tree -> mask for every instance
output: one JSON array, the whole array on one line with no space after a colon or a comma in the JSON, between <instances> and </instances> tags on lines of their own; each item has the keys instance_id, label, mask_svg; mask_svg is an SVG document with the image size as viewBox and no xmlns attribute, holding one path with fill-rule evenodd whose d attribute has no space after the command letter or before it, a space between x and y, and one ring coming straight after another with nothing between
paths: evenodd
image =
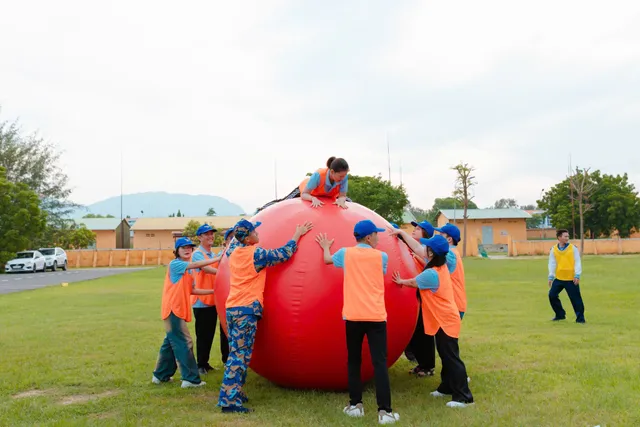
<instances>
[{"instance_id":1,"label":"tree","mask_svg":"<svg viewBox=\"0 0 640 427\"><path fill-rule=\"evenodd\" d=\"M527 229L533 229L540 228L544 221L544 215L542 214L533 214L531 217L526 219L526 225Z\"/></svg>"},{"instance_id":2,"label":"tree","mask_svg":"<svg viewBox=\"0 0 640 427\"><path fill-rule=\"evenodd\" d=\"M516 200L512 198L502 198L498 200L497 200L492 207L492 208L497 209L518 208L518 204Z\"/></svg>"},{"instance_id":3,"label":"tree","mask_svg":"<svg viewBox=\"0 0 640 427\"><path fill-rule=\"evenodd\" d=\"M421 208L410 205L408 209L413 215L416 219L418 223L424 220L428 220L429 222L429 214L430 212Z\"/></svg>"},{"instance_id":4,"label":"tree","mask_svg":"<svg viewBox=\"0 0 640 427\"><path fill-rule=\"evenodd\" d=\"M5 168L7 180L14 183L23 183L40 197L40 208L47 212L47 219L50 225L59 226L64 217L67 216L80 206L68 200L72 190L68 187L68 176L59 168L60 153L55 145L46 142L35 134L24 136L17 122L9 123L5 121L0 121L0 166Z\"/></svg>"},{"instance_id":5,"label":"tree","mask_svg":"<svg viewBox=\"0 0 640 427\"><path fill-rule=\"evenodd\" d=\"M402 221L405 207L409 204L408 196L403 186L394 186L387 181L382 179L380 175L374 177L370 176L363 176L349 175L349 197L353 202L358 203L374 211L388 221L398 223Z\"/></svg>"},{"instance_id":6,"label":"tree","mask_svg":"<svg viewBox=\"0 0 640 427\"><path fill-rule=\"evenodd\" d=\"M99 214L94 214L90 213L85 215L84 214L83 218L115 218L114 216L109 214L105 215Z\"/></svg>"},{"instance_id":7,"label":"tree","mask_svg":"<svg viewBox=\"0 0 640 427\"><path fill-rule=\"evenodd\" d=\"M201 226L200 222L199 222L195 220L190 220L186 225L184 229L183 230L183 236L185 237L189 237L195 244L199 244L200 242L196 235L197 229Z\"/></svg>"},{"instance_id":8,"label":"tree","mask_svg":"<svg viewBox=\"0 0 640 427\"><path fill-rule=\"evenodd\" d=\"M62 238L62 247L70 249L81 249L86 248L94 244L96 240L96 234L90 230L86 228L85 224L80 224L79 226L75 226L65 234Z\"/></svg>"},{"instance_id":9,"label":"tree","mask_svg":"<svg viewBox=\"0 0 640 427\"><path fill-rule=\"evenodd\" d=\"M537 206L532 204L527 204L529 205L524 205L520 206L520 209L525 210L536 210L537 208Z\"/></svg>"},{"instance_id":10,"label":"tree","mask_svg":"<svg viewBox=\"0 0 640 427\"><path fill-rule=\"evenodd\" d=\"M215 216L217 215L215 210L212 206L211 208L209 208L206 214L206 216Z\"/></svg>"},{"instance_id":11,"label":"tree","mask_svg":"<svg viewBox=\"0 0 640 427\"><path fill-rule=\"evenodd\" d=\"M436 198L432 207L428 213L427 220L433 224L435 224L437 220L437 215L441 210L450 209L459 209L464 206L462 200L456 197L447 197L445 198ZM471 200L469 200L468 205L468 209L478 209L477 205Z\"/></svg>"},{"instance_id":12,"label":"tree","mask_svg":"<svg viewBox=\"0 0 640 427\"><path fill-rule=\"evenodd\" d=\"M180 208L177 213L173 213L168 216L170 217L181 217L185 216L181 213Z\"/></svg>"},{"instance_id":13,"label":"tree","mask_svg":"<svg viewBox=\"0 0 640 427\"><path fill-rule=\"evenodd\" d=\"M463 233L464 237L463 244L463 257L466 257L467 240L467 221L468 217L467 213L471 199L475 196L470 195L470 188L476 185L475 176L472 175L475 170L474 166L470 166L466 163L461 163L451 168L453 170L457 172L455 188L453 194L453 195L461 200L463 205Z\"/></svg>"},{"instance_id":14,"label":"tree","mask_svg":"<svg viewBox=\"0 0 640 427\"><path fill-rule=\"evenodd\" d=\"M47 214L39 208L40 201L36 193L25 184L21 183L16 184L8 180L5 169L0 166L0 265L4 265L7 260L13 258L18 251L28 249L30 242L44 231L46 224Z\"/></svg>"},{"instance_id":15,"label":"tree","mask_svg":"<svg viewBox=\"0 0 640 427\"><path fill-rule=\"evenodd\" d=\"M589 179L589 168L581 171L577 166L575 172L569 176L569 180L572 191L572 200L574 192L578 201L578 209L580 225L580 231L581 243L580 252L584 254L584 217L585 213L591 210L593 206L590 200L590 198L595 188L595 183Z\"/></svg>"}]
</instances>

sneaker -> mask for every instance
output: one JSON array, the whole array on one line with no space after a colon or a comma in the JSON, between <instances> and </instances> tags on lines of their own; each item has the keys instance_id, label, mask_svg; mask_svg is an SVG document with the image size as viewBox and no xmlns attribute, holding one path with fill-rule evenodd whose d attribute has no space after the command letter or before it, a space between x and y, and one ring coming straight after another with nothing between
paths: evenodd
<instances>
[{"instance_id":1,"label":"sneaker","mask_svg":"<svg viewBox=\"0 0 640 427\"><path fill-rule=\"evenodd\" d=\"M455 401L451 401L447 403L446 406L452 408L464 408L475 404L473 403L475 402L467 403Z\"/></svg>"},{"instance_id":2,"label":"sneaker","mask_svg":"<svg viewBox=\"0 0 640 427\"><path fill-rule=\"evenodd\" d=\"M199 375L203 376L207 374L208 372L207 368L198 368L198 371Z\"/></svg>"},{"instance_id":3,"label":"sneaker","mask_svg":"<svg viewBox=\"0 0 640 427\"><path fill-rule=\"evenodd\" d=\"M363 417L364 415L364 411L363 404L361 403L356 404L358 405L350 405L344 408L343 411L346 414L351 417Z\"/></svg>"},{"instance_id":4,"label":"sneaker","mask_svg":"<svg viewBox=\"0 0 640 427\"><path fill-rule=\"evenodd\" d=\"M161 384L164 382L162 381L153 375L152 378L152 383L155 384ZM168 378L170 379L165 382L172 382L173 380L173 378Z\"/></svg>"},{"instance_id":5,"label":"sneaker","mask_svg":"<svg viewBox=\"0 0 640 427\"><path fill-rule=\"evenodd\" d=\"M250 413L254 412L254 409L248 408L241 406L231 406L227 407L222 407L222 413Z\"/></svg>"},{"instance_id":6,"label":"sneaker","mask_svg":"<svg viewBox=\"0 0 640 427\"><path fill-rule=\"evenodd\" d=\"M471 378L469 377L467 377L467 382L470 383L471 382Z\"/></svg>"},{"instance_id":7,"label":"sneaker","mask_svg":"<svg viewBox=\"0 0 640 427\"><path fill-rule=\"evenodd\" d=\"M448 395L442 393L437 390L434 391L430 393L431 396L439 398L440 397L444 397Z\"/></svg>"},{"instance_id":8,"label":"sneaker","mask_svg":"<svg viewBox=\"0 0 640 427\"><path fill-rule=\"evenodd\" d=\"M565 320L566 318L567 317L557 318L559 317L554 317L554 318L550 320L555 321Z\"/></svg>"},{"instance_id":9,"label":"sneaker","mask_svg":"<svg viewBox=\"0 0 640 427\"><path fill-rule=\"evenodd\" d=\"M188 381L183 380L181 384L181 388L194 388L201 387L207 384L205 383L207 382L202 381L199 383L192 383Z\"/></svg>"},{"instance_id":10,"label":"sneaker","mask_svg":"<svg viewBox=\"0 0 640 427\"><path fill-rule=\"evenodd\" d=\"M389 424L397 422L400 418L398 413L392 413L382 410L380 410L378 414L378 423L381 424Z\"/></svg>"}]
</instances>

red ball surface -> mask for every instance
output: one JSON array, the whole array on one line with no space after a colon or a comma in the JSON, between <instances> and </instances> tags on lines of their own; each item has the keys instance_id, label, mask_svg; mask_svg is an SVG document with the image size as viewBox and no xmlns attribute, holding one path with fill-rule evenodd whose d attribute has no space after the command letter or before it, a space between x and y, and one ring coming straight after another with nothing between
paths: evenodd
<instances>
[{"instance_id":1,"label":"red ball surface","mask_svg":"<svg viewBox=\"0 0 640 427\"><path fill-rule=\"evenodd\" d=\"M250 366L255 372L278 385L295 388L343 390L347 388L347 357L345 323L342 317L343 295L343 270L323 263L322 249L315 240L317 233L326 233L330 239L335 239L331 253L343 247L354 246L353 227L360 220L369 219L382 228L387 228L389 223L373 211L354 203L349 203L349 209L344 210L327 200L322 208L313 209L309 203L298 198L280 202L265 209L250 220L263 222L258 229L261 248L277 248L286 243L295 231L296 226L310 220L315 227L300 240L298 249L289 262L268 268L264 297L264 315L258 326L254 350ZM392 280L393 271L399 271L403 278L415 277L417 271L410 252L404 243L386 233L379 233L378 249L389 254L388 270L385 276L385 301L387 313L388 367L401 356L413 333L418 316L418 303L415 289L397 286ZM219 266L216 282L216 304L223 308L229 292L229 270L226 256ZM366 337L363 346L362 380L367 381L374 376ZM221 309L220 320L226 332L226 318Z\"/></svg>"}]
</instances>

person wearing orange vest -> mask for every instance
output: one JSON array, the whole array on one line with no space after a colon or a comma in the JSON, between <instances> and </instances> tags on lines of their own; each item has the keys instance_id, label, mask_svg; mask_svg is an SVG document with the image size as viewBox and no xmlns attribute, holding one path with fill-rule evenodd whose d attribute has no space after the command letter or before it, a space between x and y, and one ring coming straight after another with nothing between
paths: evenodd
<instances>
[{"instance_id":1,"label":"person wearing orange vest","mask_svg":"<svg viewBox=\"0 0 640 427\"><path fill-rule=\"evenodd\" d=\"M303 200L310 201L312 207L319 207L325 204L317 197L325 197L335 199L335 204L345 209L349 208L346 204L348 187L348 179L349 167L347 161L341 158L331 157L327 160L326 168L319 169L308 178L302 181L299 187L300 196Z\"/></svg>"},{"instance_id":2,"label":"person wearing orange vest","mask_svg":"<svg viewBox=\"0 0 640 427\"><path fill-rule=\"evenodd\" d=\"M193 352L193 343L187 327L187 322L191 321L190 297L192 294L205 296L214 294L212 289L195 289L193 276L191 270L208 266L215 261L211 259L195 262L189 262L195 245L189 238L183 237L176 240L175 247L175 259L170 262L165 278L162 299L161 314L166 332L166 336L160 350L159 355L152 379L153 384L159 384L170 381L177 368L176 361L179 366L182 378L181 388L198 387L207 384L200 379L196 361Z\"/></svg>"},{"instance_id":3,"label":"person wearing orange vest","mask_svg":"<svg viewBox=\"0 0 640 427\"><path fill-rule=\"evenodd\" d=\"M215 370L209 363L210 353L216 330L218 316L214 294L201 296L191 295L191 302L195 319L196 351L199 374L203 375ZM200 241L200 245L193 253L191 261L196 262L208 259L214 259L213 265L194 270L195 289L207 289L214 290L218 264L222 257L222 251L215 257L211 250L217 230L208 224L203 224L196 230L196 235ZM228 343L224 331L220 327L220 350L223 364L226 363L228 355Z\"/></svg>"},{"instance_id":4,"label":"person wearing orange vest","mask_svg":"<svg viewBox=\"0 0 640 427\"><path fill-rule=\"evenodd\" d=\"M460 241L461 237L459 228L453 224L449 223L440 228L435 228L448 242L450 246L450 250L447 256L447 263L450 268L451 275L454 291L454 296L456 304L458 308L461 319L464 317L467 309L467 301L465 285L465 276L462 258L457 250L457 246Z\"/></svg>"},{"instance_id":5,"label":"person wearing orange vest","mask_svg":"<svg viewBox=\"0 0 640 427\"><path fill-rule=\"evenodd\" d=\"M439 386L431 395L435 397L442 397L446 395L452 395L452 400L447 403L447 407L465 407L474 403L473 397L469 388L468 379L464 362L460 359L458 341L461 324L461 320L457 306L455 302L453 286L447 263L446 256L449 251L449 245L446 239L439 234L429 239L419 240L426 248L426 254L427 264L425 270L413 279L402 279L399 272L394 272L393 279L398 285L419 288L422 298L421 305L425 334L435 335L436 347L442 362L441 381Z\"/></svg>"},{"instance_id":6,"label":"person wearing orange vest","mask_svg":"<svg viewBox=\"0 0 640 427\"><path fill-rule=\"evenodd\" d=\"M578 248L569 242L569 235L568 230L562 229L557 231L558 244L552 247L549 254L548 270L549 300L556 316L551 320L555 321L564 320L566 317L566 313L559 298L560 292L565 288L576 315L576 323L585 324L584 309L584 305L579 287L582 270L580 255Z\"/></svg>"},{"instance_id":7,"label":"person wearing orange vest","mask_svg":"<svg viewBox=\"0 0 640 427\"><path fill-rule=\"evenodd\" d=\"M433 376L435 372L436 353L435 340L433 336L425 334L421 312L419 312L415 330L410 342L405 350L405 354L410 361L410 356L414 356L417 366L408 372L413 374L418 377ZM414 229L410 235L406 234L412 241L417 242L422 238L431 238L434 234L434 228L430 222L424 220L420 222L410 222ZM424 253L417 253L412 250L412 254L418 271L423 271L426 264ZM420 302L421 298L419 290L416 290L418 302ZM399 238L406 243L403 236L399 234ZM412 247L407 243L410 249ZM393 227L397 229L400 227Z\"/></svg>"},{"instance_id":8,"label":"person wearing orange vest","mask_svg":"<svg viewBox=\"0 0 640 427\"><path fill-rule=\"evenodd\" d=\"M267 268L286 262L291 258L297 249L299 239L314 226L309 222L297 227L293 237L282 247L275 249L265 249L257 246L259 238L256 228L260 226L260 222L253 223L243 218L234 227L235 238L226 251L229 258L230 282L230 289L225 305L227 326L230 348L230 353L226 364L218 401L223 413L245 413L254 411L243 406L249 400L243 389L252 354L257 325L263 314L263 298Z\"/></svg>"},{"instance_id":9,"label":"person wearing orange vest","mask_svg":"<svg viewBox=\"0 0 640 427\"><path fill-rule=\"evenodd\" d=\"M361 417L365 415L362 398L361 361L363 338L367 336L374 372L379 424L387 424L394 423L399 420L399 414L392 412L390 384L387 365L387 315L384 296L384 278L387 269L388 255L384 252L375 249L378 242L378 232L385 232L384 228L378 228L371 220L363 220L354 225L354 236L357 242L355 247L341 248L332 255L329 250L334 240L329 240L325 234L318 235L316 240L323 250L323 259L326 264L331 264L344 270L343 292L344 296L342 315L345 322L348 359L348 381L350 402L342 411L350 417Z\"/></svg>"}]
</instances>

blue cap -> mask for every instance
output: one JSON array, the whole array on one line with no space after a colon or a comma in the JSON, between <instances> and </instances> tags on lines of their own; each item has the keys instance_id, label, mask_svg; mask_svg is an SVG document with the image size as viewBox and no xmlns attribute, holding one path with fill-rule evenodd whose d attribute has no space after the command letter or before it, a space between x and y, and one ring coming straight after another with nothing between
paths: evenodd
<instances>
[{"instance_id":1,"label":"blue cap","mask_svg":"<svg viewBox=\"0 0 640 427\"><path fill-rule=\"evenodd\" d=\"M358 239L362 239L371 234L375 232L384 232L386 229L379 228L370 220L362 220L357 223L354 227L354 236Z\"/></svg>"},{"instance_id":2,"label":"blue cap","mask_svg":"<svg viewBox=\"0 0 640 427\"><path fill-rule=\"evenodd\" d=\"M391 222L390 224L396 229L397 229L401 228L395 223Z\"/></svg>"},{"instance_id":3,"label":"blue cap","mask_svg":"<svg viewBox=\"0 0 640 427\"><path fill-rule=\"evenodd\" d=\"M224 236L224 240L227 240L230 234L234 231L233 228L231 228L226 230Z\"/></svg>"},{"instance_id":4,"label":"blue cap","mask_svg":"<svg viewBox=\"0 0 640 427\"><path fill-rule=\"evenodd\" d=\"M202 234L209 232L217 232L217 229L216 229L205 223L198 228L196 232L196 236L200 236Z\"/></svg>"},{"instance_id":5,"label":"blue cap","mask_svg":"<svg viewBox=\"0 0 640 427\"><path fill-rule=\"evenodd\" d=\"M460 231L458 227L450 223L446 223L443 227L439 228L436 228L435 230L446 234L453 239L456 244L460 241Z\"/></svg>"},{"instance_id":6,"label":"blue cap","mask_svg":"<svg viewBox=\"0 0 640 427\"><path fill-rule=\"evenodd\" d=\"M431 224L431 223L425 220L420 222L419 223L414 221L410 223L415 227L419 227L426 231L428 237L432 237L434 234L434 228Z\"/></svg>"},{"instance_id":7,"label":"blue cap","mask_svg":"<svg viewBox=\"0 0 640 427\"><path fill-rule=\"evenodd\" d=\"M242 241L254 231L257 227L261 225L261 222L252 223L245 219L241 219L234 227L235 236L238 241Z\"/></svg>"},{"instance_id":8,"label":"blue cap","mask_svg":"<svg viewBox=\"0 0 640 427\"><path fill-rule=\"evenodd\" d=\"M449 251L449 244L443 236L439 235L436 235L428 239L420 238L420 243L431 249L436 255L446 255Z\"/></svg>"},{"instance_id":9,"label":"blue cap","mask_svg":"<svg viewBox=\"0 0 640 427\"><path fill-rule=\"evenodd\" d=\"M190 238L186 237L181 237L176 240L175 244L175 248L176 250L181 247L190 246L195 247L196 245L192 242Z\"/></svg>"}]
</instances>

